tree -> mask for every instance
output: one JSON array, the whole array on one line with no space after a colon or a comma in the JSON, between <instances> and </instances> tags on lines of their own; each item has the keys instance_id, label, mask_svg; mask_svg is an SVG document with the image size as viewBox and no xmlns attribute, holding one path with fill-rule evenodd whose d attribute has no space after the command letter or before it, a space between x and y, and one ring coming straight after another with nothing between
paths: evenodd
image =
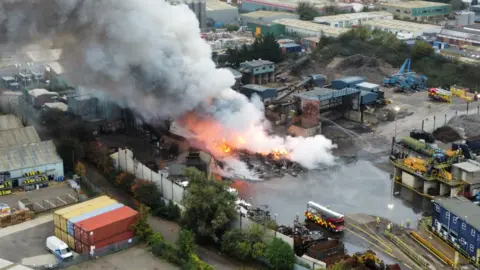
<instances>
[{"instance_id":1,"label":"tree","mask_svg":"<svg viewBox=\"0 0 480 270\"><path fill-rule=\"evenodd\" d=\"M80 176L83 177L85 177L86 173L86 169L84 164L80 162L77 162L76 166L75 167L75 173Z\"/></svg>"},{"instance_id":2,"label":"tree","mask_svg":"<svg viewBox=\"0 0 480 270\"><path fill-rule=\"evenodd\" d=\"M148 206L155 211L159 207L162 202L163 204L162 194L158 187L153 183L149 181L141 180L137 180L136 185L132 188L134 195L134 197L142 203Z\"/></svg>"},{"instance_id":3,"label":"tree","mask_svg":"<svg viewBox=\"0 0 480 270\"><path fill-rule=\"evenodd\" d=\"M229 24L225 26L227 27L226 28L228 32L234 32L239 30L240 29L239 25L235 24Z\"/></svg>"},{"instance_id":4,"label":"tree","mask_svg":"<svg viewBox=\"0 0 480 270\"><path fill-rule=\"evenodd\" d=\"M82 145L77 140L71 139L62 139L56 142L56 146L57 152L62 159L63 160L64 168L66 172L75 172L75 160L79 160L79 159L83 158L84 154Z\"/></svg>"},{"instance_id":5,"label":"tree","mask_svg":"<svg viewBox=\"0 0 480 270\"><path fill-rule=\"evenodd\" d=\"M150 214L150 208L142 204L143 205L140 205L139 213L139 217L136 223L134 224L132 228L135 232L135 235L140 238L139 239L143 240L147 240L153 233L153 231L151 227L148 223L148 217Z\"/></svg>"},{"instance_id":6,"label":"tree","mask_svg":"<svg viewBox=\"0 0 480 270\"><path fill-rule=\"evenodd\" d=\"M274 238L268 245L266 251L265 256L268 261L273 269L278 270L291 270L295 262L295 254L292 248L287 243L282 240L278 238Z\"/></svg>"},{"instance_id":7,"label":"tree","mask_svg":"<svg viewBox=\"0 0 480 270\"><path fill-rule=\"evenodd\" d=\"M419 59L430 57L434 55L434 51L433 47L429 44L423 41L417 41L412 48L412 53L411 51L412 59L413 60L421 60Z\"/></svg>"},{"instance_id":8,"label":"tree","mask_svg":"<svg viewBox=\"0 0 480 270\"><path fill-rule=\"evenodd\" d=\"M190 255L191 254L195 252L195 236L193 232L189 230L183 229L179 232L179 234L177 242L178 251L179 251L181 257L187 259Z\"/></svg>"},{"instance_id":9,"label":"tree","mask_svg":"<svg viewBox=\"0 0 480 270\"><path fill-rule=\"evenodd\" d=\"M120 173L116 178L116 185L126 192L128 193L132 193L132 187L134 184L136 179L135 175L132 174L127 172L128 173L122 172L124 173Z\"/></svg>"},{"instance_id":10,"label":"tree","mask_svg":"<svg viewBox=\"0 0 480 270\"><path fill-rule=\"evenodd\" d=\"M192 230L201 240L211 240L218 241L219 236L225 231L229 224L229 222L237 216L235 208L235 196L228 191L225 184L223 183L208 179L206 175L194 168L186 168L185 174L189 181L189 185L183 199L183 204L185 208L185 212L182 219L182 222L186 228Z\"/></svg>"},{"instance_id":11,"label":"tree","mask_svg":"<svg viewBox=\"0 0 480 270\"><path fill-rule=\"evenodd\" d=\"M234 49L227 49L227 54L226 61L233 67L238 67L240 63L252 60L261 58L262 59L271 61L276 63L283 62L284 56L279 44L276 42L275 37L271 34L267 34L265 35L256 37L254 43L249 47L246 45L242 45L242 47Z\"/></svg>"},{"instance_id":12,"label":"tree","mask_svg":"<svg viewBox=\"0 0 480 270\"><path fill-rule=\"evenodd\" d=\"M299 16L300 20L310 21L319 16L319 13L315 7L314 4L307 2L302 2L304 1L300 2L299 2L296 9L296 12Z\"/></svg>"},{"instance_id":13,"label":"tree","mask_svg":"<svg viewBox=\"0 0 480 270\"><path fill-rule=\"evenodd\" d=\"M221 248L223 252L224 252L230 256L243 261L249 262L255 259L264 255L266 247L262 240L263 234L259 226L252 226L251 230L246 231L239 229L234 229L227 232L222 236Z\"/></svg>"}]
</instances>

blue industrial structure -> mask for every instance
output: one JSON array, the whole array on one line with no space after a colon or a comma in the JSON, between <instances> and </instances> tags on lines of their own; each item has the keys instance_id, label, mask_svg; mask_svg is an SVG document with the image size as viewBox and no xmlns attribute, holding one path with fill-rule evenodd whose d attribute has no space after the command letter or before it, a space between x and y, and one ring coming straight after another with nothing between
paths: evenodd
<instances>
[{"instance_id":1,"label":"blue industrial structure","mask_svg":"<svg viewBox=\"0 0 480 270\"><path fill-rule=\"evenodd\" d=\"M301 53L302 51L302 46L298 44L293 43L290 43L286 44L281 44L280 46L283 52L286 53Z\"/></svg>"},{"instance_id":2,"label":"blue industrial structure","mask_svg":"<svg viewBox=\"0 0 480 270\"><path fill-rule=\"evenodd\" d=\"M378 96L377 94L373 92L365 91L362 90L360 93L360 104L363 105L368 105L373 104L377 102Z\"/></svg>"},{"instance_id":3,"label":"blue industrial structure","mask_svg":"<svg viewBox=\"0 0 480 270\"><path fill-rule=\"evenodd\" d=\"M331 84L333 89L338 89L336 90L347 88L355 88L357 84L361 83L365 81L365 78L358 76L355 76L351 77L346 77L334 80L333 79Z\"/></svg>"},{"instance_id":4,"label":"blue industrial structure","mask_svg":"<svg viewBox=\"0 0 480 270\"><path fill-rule=\"evenodd\" d=\"M472 260L477 263L479 263L480 247L480 207L467 199L462 197L455 197L453 198L448 198L436 199L434 202L434 212L432 218L432 230L451 243Z\"/></svg>"},{"instance_id":5,"label":"blue industrial structure","mask_svg":"<svg viewBox=\"0 0 480 270\"><path fill-rule=\"evenodd\" d=\"M336 108L343 107L348 109L352 106L352 102L360 96L360 90L353 88L347 88L340 90L336 90L324 88L319 88L315 87L314 90L300 93L294 96L302 101L319 101L319 112L324 112Z\"/></svg>"},{"instance_id":6,"label":"blue industrial structure","mask_svg":"<svg viewBox=\"0 0 480 270\"><path fill-rule=\"evenodd\" d=\"M411 71L411 58L407 58L397 73L393 74L389 77L384 78L384 85L390 87L395 87L397 91L413 91L426 89L426 85L428 78L422 75L418 75L414 72Z\"/></svg>"},{"instance_id":7,"label":"blue industrial structure","mask_svg":"<svg viewBox=\"0 0 480 270\"><path fill-rule=\"evenodd\" d=\"M260 86L262 85L249 84L240 87L240 92L249 98L251 98L255 93L259 96L261 100L269 99L276 97L277 92L275 88Z\"/></svg>"}]
</instances>

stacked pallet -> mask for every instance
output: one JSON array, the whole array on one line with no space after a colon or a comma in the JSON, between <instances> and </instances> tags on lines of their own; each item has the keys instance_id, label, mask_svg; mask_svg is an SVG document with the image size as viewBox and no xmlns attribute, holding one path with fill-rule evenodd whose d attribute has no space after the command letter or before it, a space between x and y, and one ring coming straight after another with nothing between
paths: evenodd
<instances>
[{"instance_id":1,"label":"stacked pallet","mask_svg":"<svg viewBox=\"0 0 480 270\"><path fill-rule=\"evenodd\" d=\"M55 236L62 240L72 249L81 254L92 253L96 249L104 247L132 238L134 234L130 227L138 220L138 213L132 209L106 196L102 196L97 198L65 208L55 211L54 216Z\"/></svg>"},{"instance_id":2,"label":"stacked pallet","mask_svg":"<svg viewBox=\"0 0 480 270\"><path fill-rule=\"evenodd\" d=\"M27 209L25 210L19 210L12 213L6 214L0 214L0 228L2 228L13 225L25 222L26 221L30 220L33 218L34 214L33 212Z\"/></svg>"}]
</instances>

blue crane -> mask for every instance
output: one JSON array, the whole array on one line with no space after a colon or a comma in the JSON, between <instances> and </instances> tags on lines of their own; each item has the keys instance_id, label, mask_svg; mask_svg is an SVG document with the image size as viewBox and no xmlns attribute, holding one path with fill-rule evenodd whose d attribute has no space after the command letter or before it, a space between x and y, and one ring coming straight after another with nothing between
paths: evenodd
<instances>
[{"instance_id":1,"label":"blue crane","mask_svg":"<svg viewBox=\"0 0 480 270\"><path fill-rule=\"evenodd\" d=\"M426 89L426 85L428 78L425 76L416 74L416 73L411 71L411 59L407 58L397 73L394 74L389 77L384 78L383 84L388 87L394 87L400 91L414 91Z\"/></svg>"}]
</instances>

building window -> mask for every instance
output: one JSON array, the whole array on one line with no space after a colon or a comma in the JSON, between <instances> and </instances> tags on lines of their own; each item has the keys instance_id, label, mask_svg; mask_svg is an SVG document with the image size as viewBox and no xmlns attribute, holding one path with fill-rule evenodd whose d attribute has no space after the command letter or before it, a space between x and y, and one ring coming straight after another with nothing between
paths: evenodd
<instances>
[{"instance_id":1,"label":"building window","mask_svg":"<svg viewBox=\"0 0 480 270\"><path fill-rule=\"evenodd\" d=\"M458 220L458 217L453 217L453 224L456 224Z\"/></svg>"},{"instance_id":2,"label":"building window","mask_svg":"<svg viewBox=\"0 0 480 270\"><path fill-rule=\"evenodd\" d=\"M450 217L450 212L446 212L446 214L445 214L447 219L451 218Z\"/></svg>"},{"instance_id":3,"label":"building window","mask_svg":"<svg viewBox=\"0 0 480 270\"><path fill-rule=\"evenodd\" d=\"M396 12L400 13L400 9L396 9Z\"/></svg>"},{"instance_id":4,"label":"building window","mask_svg":"<svg viewBox=\"0 0 480 270\"><path fill-rule=\"evenodd\" d=\"M475 237L476 233L475 229L471 229L471 234L474 238Z\"/></svg>"},{"instance_id":5,"label":"building window","mask_svg":"<svg viewBox=\"0 0 480 270\"><path fill-rule=\"evenodd\" d=\"M474 245L472 244L470 244L470 252L474 252Z\"/></svg>"},{"instance_id":6,"label":"building window","mask_svg":"<svg viewBox=\"0 0 480 270\"><path fill-rule=\"evenodd\" d=\"M440 206L438 205L435 206L437 212L440 212Z\"/></svg>"},{"instance_id":7,"label":"building window","mask_svg":"<svg viewBox=\"0 0 480 270\"><path fill-rule=\"evenodd\" d=\"M459 241L462 246L463 246L467 243L466 242L464 238L461 238L460 241Z\"/></svg>"},{"instance_id":8,"label":"building window","mask_svg":"<svg viewBox=\"0 0 480 270\"><path fill-rule=\"evenodd\" d=\"M462 229L465 230L466 230L466 223L462 222Z\"/></svg>"},{"instance_id":9,"label":"building window","mask_svg":"<svg viewBox=\"0 0 480 270\"><path fill-rule=\"evenodd\" d=\"M435 222L435 226L438 226L439 223L438 220L435 219L434 224Z\"/></svg>"},{"instance_id":10,"label":"building window","mask_svg":"<svg viewBox=\"0 0 480 270\"><path fill-rule=\"evenodd\" d=\"M265 70L266 68L267 67L263 67L262 70Z\"/></svg>"},{"instance_id":11,"label":"building window","mask_svg":"<svg viewBox=\"0 0 480 270\"><path fill-rule=\"evenodd\" d=\"M273 68L273 65L270 65L269 68Z\"/></svg>"}]
</instances>

